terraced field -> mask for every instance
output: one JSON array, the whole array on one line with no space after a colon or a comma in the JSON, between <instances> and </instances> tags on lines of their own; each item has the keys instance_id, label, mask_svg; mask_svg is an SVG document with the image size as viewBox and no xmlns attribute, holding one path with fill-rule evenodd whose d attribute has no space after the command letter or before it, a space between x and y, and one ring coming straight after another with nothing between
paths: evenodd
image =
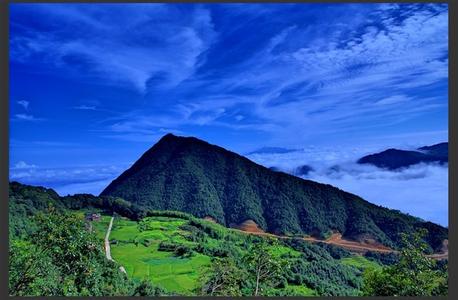
<instances>
[{"instance_id":1,"label":"terraced field","mask_svg":"<svg viewBox=\"0 0 458 300\"><path fill-rule=\"evenodd\" d=\"M165 251L160 249L160 244L164 242L187 246L191 248L198 244L189 240L190 232L182 229L182 226L188 224L188 220L170 217L156 216L147 218L139 223L123 218L116 217L115 219L110 237L112 258L126 269L128 276L138 279L147 279L170 292L185 295L191 295L193 290L197 289L199 276L211 265L211 257L206 255L194 252L188 257L177 257L174 252ZM293 256L300 256L300 252L284 246L278 246L271 249L272 254L280 256L288 253ZM108 226L110 216L103 216L101 221L95 223L97 235L103 236L101 229ZM296 287L292 286L287 288L296 290L299 295L313 295L314 291L303 287ZM208 236L205 240L205 247L216 247L222 242ZM220 227L216 223L211 226Z\"/></svg>"},{"instance_id":2,"label":"terraced field","mask_svg":"<svg viewBox=\"0 0 458 300\"><path fill-rule=\"evenodd\" d=\"M203 269L210 264L210 257L195 252L190 258L176 257L173 252L159 251L159 244L164 241L179 243L183 245L192 245L192 242L187 241L185 237L187 233L178 228L187 222L179 219L160 217L151 217L144 221L148 226L146 230L139 230L138 223L128 220L120 218L115 219L110 239L113 259L125 267L128 275L138 279L147 279L171 292L182 294L191 294L191 291L197 287L196 283L199 276Z\"/></svg>"},{"instance_id":3,"label":"terraced field","mask_svg":"<svg viewBox=\"0 0 458 300\"><path fill-rule=\"evenodd\" d=\"M371 268L376 269L381 268L381 266L375 262L371 261L364 257L359 255L355 255L355 256L343 258L341 260L342 263L346 265L355 267L361 270L363 270L367 268Z\"/></svg>"},{"instance_id":4,"label":"terraced field","mask_svg":"<svg viewBox=\"0 0 458 300\"><path fill-rule=\"evenodd\" d=\"M211 265L214 252L202 251L202 247L208 250L216 251L229 249L243 255L247 253L247 246L253 236L242 231L228 228L207 220L198 220L206 226L202 227L192 223L190 219L173 216L159 215L145 218L139 222L116 216L110 236L111 254L114 260L124 267L129 277L140 280L145 279L162 288L171 294L182 295L196 295L196 290L202 283L200 278L208 269ZM380 268L379 264L360 255L355 255L340 259L341 264L362 271L367 268ZM305 285L296 285L292 283L275 291L300 296L311 296L318 295L315 290ZM268 249L274 257L281 257L300 258L303 253L281 243ZM94 231L102 242L112 216L102 215L101 220L96 222L92 222ZM188 249L182 253L177 253L177 248ZM211 227L211 231L206 231L204 227ZM215 232L219 232L216 237ZM198 242L195 237L199 237Z\"/></svg>"}]
</instances>

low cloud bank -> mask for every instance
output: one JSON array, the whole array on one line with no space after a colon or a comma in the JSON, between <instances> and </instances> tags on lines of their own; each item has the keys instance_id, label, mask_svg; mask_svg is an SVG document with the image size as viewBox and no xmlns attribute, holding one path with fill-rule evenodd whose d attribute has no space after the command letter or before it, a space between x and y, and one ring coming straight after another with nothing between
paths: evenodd
<instances>
[{"instance_id":1,"label":"low cloud bank","mask_svg":"<svg viewBox=\"0 0 458 300\"><path fill-rule=\"evenodd\" d=\"M31 164L21 162L10 169L10 181L17 181L26 184L43 186L54 189L61 196L78 193L88 193L98 195L109 183L123 172L128 166L123 165L117 166L102 166L98 165L86 166L51 168L44 168Z\"/></svg>"},{"instance_id":2,"label":"low cloud bank","mask_svg":"<svg viewBox=\"0 0 458 300\"><path fill-rule=\"evenodd\" d=\"M363 155L367 154L367 150L346 149L338 150L314 149L310 148L291 153L256 155L248 156L254 161L267 167L274 167L288 173L294 174L298 167L305 165L309 166L313 169L307 174L300 177L315 181L329 184L362 197L369 202L393 209L397 209L401 211L448 227L448 165L443 166L436 164L419 164L396 171L384 170L371 165L361 165L356 163L357 159Z\"/></svg>"},{"instance_id":3,"label":"low cloud bank","mask_svg":"<svg viewBox=\"0 0 458 300\"><path fill-rule=\"evenodd\" d=\"M366 154L376 152L375 149L327 149L310 147L305 149L287 153L272 153L247 155L252 160L267 167L273 167L288 173L295 174L298 167L306 165L311 167L309 172L301 177L323 183L327 183L357 195L372 203L395 209L446 226L448 225L448 167L435 164L419 164L397 171L384 170L370 165L360 165L355 163L357 159ZM97 195L113 180L129 167L128 165L108 166L86 166L54 168L43 168L32 163L20 161L10 167L10 180L27 184L45 186L53 189L61 195L80 193L89 193Z\"/></svg>"}]
</instances>

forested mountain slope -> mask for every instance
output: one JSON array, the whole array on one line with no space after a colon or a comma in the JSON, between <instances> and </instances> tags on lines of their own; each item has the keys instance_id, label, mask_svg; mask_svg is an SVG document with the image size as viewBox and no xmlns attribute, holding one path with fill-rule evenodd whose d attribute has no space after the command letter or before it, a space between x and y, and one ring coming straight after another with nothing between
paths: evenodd
<instances>
[{"instance_id":1,"label":"forested mountain slope","mask_svg":"<svg viewBox=\"0 0 458 300\"><path fill-rule=\"evenodd\" d=\"M278 234L295 235L310 235L320 238L328 236L333 232L340 232L346 238L360 241L365 240L374 241L395 248L399 245L401 232L409 233L418 228L428 228L429 234L426 239L433 249L439 248L443 240L447 238L448 230L441 226L392 210L374 205L357 196L328 185L306 180L280 172L274 172L237 154L193 137L177 137L169 133L144 154L136 163L117 178L100 195L120 197L144 209L175 210L190 213L198 217L210 216L225 226L234 226L251 219L263 230Z\"/></svg>"}]
</instances>

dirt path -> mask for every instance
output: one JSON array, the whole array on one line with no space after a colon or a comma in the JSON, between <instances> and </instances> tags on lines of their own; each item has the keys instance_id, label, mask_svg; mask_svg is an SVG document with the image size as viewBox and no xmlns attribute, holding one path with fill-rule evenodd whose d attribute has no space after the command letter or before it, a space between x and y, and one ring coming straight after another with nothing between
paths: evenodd
<instances>
[{"instance_id":1,"label":"dirt path","mask_svg":"<svg viewBox=\"0 0 458 300\"><path fill-rule=\"evenodd\" d=\"M114 217L112 217L109 224L105 238L104 242L105 248L106 258L111 261L113 261L111 254L111 252L109 238L111 231L114 219Z\"/></svg>"},{"instance_id":2,"label":"dirt path","mask_svg":"<svg viewBox=\"0 0 458 300\"><path fill-rule=\"evenodd\" d=\"M106 258L109 260L114 262L111 255L111 250L110 245L109 238L113 224L114 218L114 216L113 216L110 221L107 231L104 242L105 248ZM119 268L121 272L127 274L125 268L122 266L119 267Z\"/></svg>"},{"instance_id":3,"label":"dirt path","mask_svg":"<svg viewBox=\"0 0 458 300\"><path fill-rule=\"evenodd\" d=\"M312 237L303 237L300 239L314 243L321 243L335 245L356 253L363 254L369 251L383 253L398 253L399 251L390 248L378 243L373 242L371 243L358 242L344 239L340 233L333 233L328 239L324 240L319 239ZM262 236L266 236L273 237L281 239L294 239L295 237L277 235L260 230L258 226L251 220L248 220L243 223L235 228L234 229L238 230L244 233ZM447 240L445 240L441 252L433 254L426 256L438 260L448 258L448 246Z\"/></svg>"}]
</instances>

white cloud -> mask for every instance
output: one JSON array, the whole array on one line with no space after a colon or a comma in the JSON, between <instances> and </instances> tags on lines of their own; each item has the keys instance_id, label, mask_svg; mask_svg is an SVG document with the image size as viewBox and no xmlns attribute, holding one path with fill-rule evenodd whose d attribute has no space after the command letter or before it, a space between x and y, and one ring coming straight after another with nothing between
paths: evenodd
<instances>
[{"instance_id":1,"label":"white cloud","mask_svg":"<svg viewBox=\"0 0 458 300\"><path fill-rule=\"evenodd\" d=\"M447 226L448 224L448 168L443 166L419 164L398 172L393 172L371 168L360 168L360 166L355 166L351 169L344 169L339 172L333 174L315 173L312 172L308 179L330 184L357 195L370 202L390 208L397 209L415 216Z\"/></svg>"},{"instance_id":2,"label":"white cloud","mask_svg":"<svg viewBox=\"0 0 458 300\"><path fill-rule=\"evenodd\" d=\"M448 72L448 11L438 8L434 11L405 8L409 12L401 19L392 17L396 12L383 6L369 17L379 20L379 26L368 26L368 17L356 18L345 35L340 34L340 27L331 22L327 25L336 33L319 43L314 39L297 39L310 29L299 26L289 26L272 36L266 47L231 68L231 72L223 73L222 78L194 79L195 89L206 88L195 99L186 99L181 105L187 116L197 115L198 111L227 109L250 103L250 109L246 124L237 124L239 117L223 120L215 114L207 113L205 118L195 118L199 123L242 130L255 130L268 132L273 142L289 145L295 142L305 144L324 136L338 135L342 133L367 131L376 128L380 129L407 122L420 116L444 111L447 106L447 94L439 92L429 97L415 91L447 80ZM292 44L293 39L296 47L281 47ZM307 134L299 135L304 129L308 129ZM241 116L248 111L240 111ZM250 92L245 94L237 90ZM258 122L249 121L256 118Z\"/></svg>"},{"instance_id":3,"label":"white cloud","mask_svg":"<svg viewBox=\"0 0 458 300\"><path fill-rule=\"evenodd\" d=\"M18 104L24 108L26 110L28 109L30 102L25 100L19 100L21 101L17 101L17 105Z\"/></svg>"},{"instance_id":4,"label":"white cloud","mask_svg":"<svg viewBox=\"0 0 458 300\"><path fill-rule=\"evenodd\" d=\"M42 14L57 24L79 30L84 29L81 34L74 36L70 35L63 39L59 36L59 31L39 31L33 28L28 28L34 35L13 36L11 40L12 58L25 63L35 54L41 54L44 62L50 63L59 68L66 68L73 72L79 72L67 61L76 59L82 63L86 64L85 75L101 77L115 83L127 83L143 93L149 88L172 88L190 76L199 65L201 56L208 48L215 36L212 21L209 12L201 7L183 14L166 5L118 5L86 7L73 5L67 6L52 5L33 8L34 14Z\"/></svg>"},{"instance_id":5,"label":"white cloud","mask_svg":"<svg viewBox=\"0 0 458 300\"><path fill-rule=\"evenodd\" d=\"M247 156L252 160L267 167L276 167L288 173L293 173L296 168L303 165L311 166L313 170L303 178L332 185L344 190L355 194L370 202L393 209L397 209L415 216L447 226L448 222L448 167L432 164L420 164L398 171L383 170L371 165L360 165L355 163L357 159L367 154L377 152L386 148L369 147L364 149L352 148L341 148L337 149L310 147L296 152L278 154L257 154ZM413 149L420 145L412 145Z\"/></svg>"},{"instance_id":6,"label":"white cloud","mask_svg":"<svg viewBox=\"0 0 458 300\"><path fill-rule=\"evenodd\" d=\"M61 195L70 192L90 192L101 191L101 183L108 183L122 173L129 165L99 165L77 166L72 166L57 168L38 167L34 165L30 165L20 160L15 166L10 168L10 181L18 181L25 184L37 185L49 187L57 190ZM84 187L90 187L90 190L84 190Z\"/></svg>"},{"instance_id":7,"label":"white cloud","mask_svg":"<svg viewBox=\"0 0 458 300\"><path fill-rule=\"evenodd\" d=\"M37 168L37 166L33 164L27 164L27 163L23 161L21 161L17 162L14 166L14 169L21 169L19 170L28 169L33 169Z\"/></svg>"},{"instance_id":8,"label":"white cloud","mask_svg":"<svg viewBox=\"0 0 458 300\"><path fill-rule=\"evenodd\" d=\"M33 115L27 114L15 114L15 120L26 121L40 121L44 119L34 117Z\"/></svg>"},{"instance_id":9,"label":"white cloud","mask_svg":"<svg viewBox=\"0 0 458 300\"><path fill-rule=\"evenodd\" d=\"M268 133L272 141L287 143L299 142L305 144L320 137L387 127L407 122L421 116L445 111L447 104L447 93L426 97L418 90L447 80L448 72L448 11L437 5L424 9L417 6L372 5L353 10L354 6L348 5L349 12L367 12L316 23L284 22L266 36L262 47L240 50L237 43L231 46L232 51L224 51L207 66L207 54L212 52L212 46L224 40L226 32L219 32L221 24L212 19L211 9L198 6L184 14L171 5L117 6L107 6L103 11L97 7L52 5L37 9L36 13L47 16L51 22L81 26L81 34L64 38L53 32L35 32L34 36L18 36L12 39L13 59L25 61L40 52L45 62L64 68L68 67L67 60L77 58L88 75L103 78L97 82L126 83L144 93L144 100L169 109L167 113L152 111L132 112L115 120L100 131L105 136L116 136L120 133L133 134L132 139L149 139L159 127L181 130L186 125L217 126L240 130ZM225 7L230 16L272 17L273 24L278 22L275 5L255 12L254 6ZM233 52L249 53L233 64L223 65ZM251 104L248 109L236 111L227 118L230 108ZM89 110L100 106L86 103L79 108ZM246 25L245 21L235 25L239 31ZM310 134L296 135L306 129ZM250 36L240 35L241 40Z\"/></svg>"},{"instance_id":10,"label":"white cloud","mask_svg":"<svg viewBox=\"0 0 458 300\"><path fill-rule=\"evenodd\" d=\"M90 105L81 105L73 107L74 109L81 110L96 110L97 108L96 106Z\"/></svg>"},{"instance_id":11,"label":"white cloud","mask_svg":"<svg viewBox=\"0 0 458 300\"><path fill-rule=\"evenodd\" d=\"M112 179L106 179L102 180L84 183L67 184L65 185L54 187L54 189L58 194L62 196L78 194L83 194L81 193L87 194L98 195L111 183Z\"/></svg>"},{"instance_id":12,"label":"white cloud","mask_svg":"<svg viewBox=\"0 0 458 300\"><path fill-rule=\"evenodd\" d=\"M374 103L377 105L389 105L401 103L411 100L409 99L411 98L404 95L393 95L395 96L386 97Z\"/></svg>"}]
</instances>

